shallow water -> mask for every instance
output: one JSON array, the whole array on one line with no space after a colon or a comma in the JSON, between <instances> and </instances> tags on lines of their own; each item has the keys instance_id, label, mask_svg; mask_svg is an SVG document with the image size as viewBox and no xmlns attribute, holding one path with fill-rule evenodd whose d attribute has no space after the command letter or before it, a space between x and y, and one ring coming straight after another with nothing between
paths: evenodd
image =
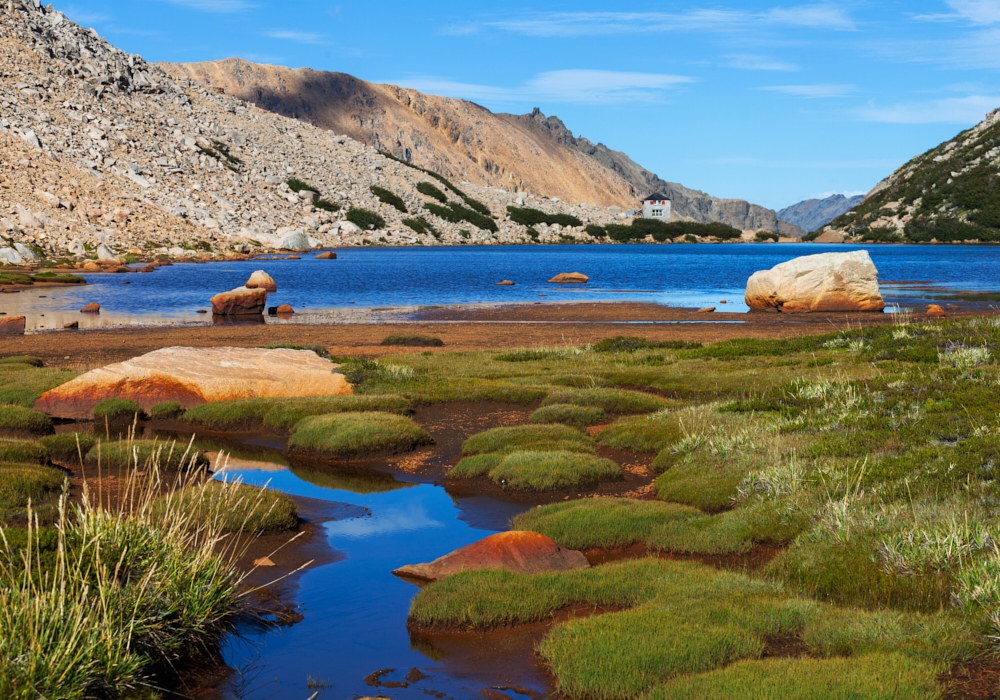
<instances>
[{"instance_id":1,"label":"shallow water","mask_svg":"<svg viewBox=\"0 0 1000 700\"><path fill-rule=\"evenodd\" d=\"M275 278L279 291L268 298L268 305L291 304L298 313L290 320L267 318L266 323L338 323L390 321L421 306L516 303L544 301L637 300L695 309L728 300L727 311L746 311L742 298L747 278L753 273L800 255L855 249L859 247L788 244L743 244L739 245L625 245L442 247L420 248L351 248L338 251L338 260L260 260L167 266L147 274L89 274L86 287L29 289L17 294L0 294L0 312L27 316L28 330L49 330L75 320L83 327L212 323L211 314L198 314L197 309L210 309L209 299L213 294L242 285L254 269L263 269ZM925 282L931 289L1000 292L1000 246L948 246L884 245L867 246L883 281ZM933 291L889 284L884 291L890 300L933 298ZM556 285L546 283L554 274L576 270L591 276L587 285ZM92 301L102 305L100 315L79 314L79 308ZM514 280L515 286L495 286L500 279Z\"/></svg>"}]
</instances>

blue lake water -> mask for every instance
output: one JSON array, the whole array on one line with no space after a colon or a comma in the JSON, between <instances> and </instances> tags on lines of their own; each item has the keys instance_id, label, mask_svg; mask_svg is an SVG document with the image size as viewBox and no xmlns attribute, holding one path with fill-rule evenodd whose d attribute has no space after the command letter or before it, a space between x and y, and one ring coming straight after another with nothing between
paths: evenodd
<instances>
[{"instance_id":1,"label":"blue lake water","mask_svg":"<svg viewBox=\"0 0 1000 700\"><path fill-rule=\"evenodd\" d=\"M291 304L297 312L294 323L364 320L351 310L484 303L639 300L680 307L700 307L728 300L730 311L744 311L743 294L747 278L754 272L801 255L864 248L870 252L883 281L919 281L935 288L981 292L1000 292L1000 246L832 246L789 244L743 244L739 245L617 245L390 248L353 248L338 250L338 260L263 260L167 266L149 274L89 275L87 287L67 289L47 288L0 296L0 311L28 316L28 329L59 329L65 320L80 321L81 327L147 324L210 323L212 318L196 311L208 308L211 295L242 285L254 269L265 269L277 282L278 292L269 297L268 305ZM553 285L546 281L559 272L581 272L591 277L587 285ZM888 285L885 291L889 301L913 296L911 288ZM101 316L81 317L77 310L92 300L102 305ZM495 286L502 279L514 280L515 286Z\"/></svg>"}]
</instances>

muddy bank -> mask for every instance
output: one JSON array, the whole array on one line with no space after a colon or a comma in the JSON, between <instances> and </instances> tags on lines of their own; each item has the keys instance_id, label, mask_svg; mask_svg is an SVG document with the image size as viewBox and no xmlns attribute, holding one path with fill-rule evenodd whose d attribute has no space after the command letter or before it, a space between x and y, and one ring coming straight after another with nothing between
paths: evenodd
<instances>
[{"instance_id":1,"label":"muddy bank","mask_svg":"<svg viewBox=\"0 0 1000 700\"><path fill-rule=\"evenodd\" d=\"M704 314L647 303L597 303L516 305L494 308L450 308L420 312L420 318L409 322L383 324L301 325L292 326L272 324L171 327L134 327L108 330L58 331L5 338L3 354L30 354L45 360L47 364L84 368L117 362L167 346L232 346L255 347L274 342L321 343L334 355L381 355L420 352L442 352L587 345L618 335L637 335L654 340L712 342L741 337L781 338L833 332L844 328L893 322L890 314ZM379 344L389 334L419 334L436 336L445 342L442 348L383 347Z\"/></svg>"}]
</instances>

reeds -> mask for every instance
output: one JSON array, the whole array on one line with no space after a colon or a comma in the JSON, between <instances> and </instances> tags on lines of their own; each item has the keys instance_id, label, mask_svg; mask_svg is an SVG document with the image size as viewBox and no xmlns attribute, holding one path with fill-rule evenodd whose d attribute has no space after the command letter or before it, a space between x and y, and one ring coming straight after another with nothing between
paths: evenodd
<instances>
[{"instance_id":1,"label":"reeds","mask_svg":"<svg viewBox=\"0 0 1000 700\"><path fill-rule=\"evenodd\" d=\"M186 468L168 478L159 468L165 444L139 462L139 452L128 439L123 446L134 458L116 481L120 486L114 505L100 487L96 495L85 488L79 503L71 503L67 486L60 497L54 530L41 527L29 504L27 531L0 528L0 697L11 700L57 700L121 695L148 683L152 668L167 668L196 649L209 649L227 628L228 620L240 607L242 576L234 564L250 541L231 532L233 513L252 513L257 508L249 489L221 486L197 473L190 444L182 461ZM200 509L185 508L190 499L170 497L181 489L203 489Z\"/></svg>"}]
</instances>

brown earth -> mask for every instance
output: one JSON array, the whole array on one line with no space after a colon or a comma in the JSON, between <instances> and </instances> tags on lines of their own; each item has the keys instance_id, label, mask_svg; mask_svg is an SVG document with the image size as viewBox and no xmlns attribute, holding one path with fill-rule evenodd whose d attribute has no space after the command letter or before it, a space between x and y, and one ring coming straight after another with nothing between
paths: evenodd
<instances>
[{"instance_id":1,"label":"brown earth","mask_svg":"<svg viewBox=\"0 0 1000 700\"><path fill-rule=\"evenodd\" d=\"M4 339L3 355L34 355L53 365L84 369L125 360L164 347L181 345L192 347L233 346L256 347L272 342L322 343L333 355L380 355L419 352L446 352L585 345L618 335L639 336L655 340L673 340L711 342L742 337L781 338L833 332L857 326L892 323L890 314L807 314L799 315L714 313L710 319L697 312L643 303L581 303L524 305L489 308L448 308L421 312L412 323L377 325L241 325L144 328L41 333ZM422 334L440 337L446 345L435 349L379 345L389 334Z\"/></svg>"}]
</instances>

